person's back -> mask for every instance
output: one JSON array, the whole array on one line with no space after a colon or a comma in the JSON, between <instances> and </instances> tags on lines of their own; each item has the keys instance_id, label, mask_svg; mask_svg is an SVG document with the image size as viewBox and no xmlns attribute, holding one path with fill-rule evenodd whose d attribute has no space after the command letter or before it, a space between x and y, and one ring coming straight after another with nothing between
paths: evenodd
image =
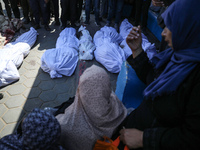
<instances>
[{"instance_id":1,"label":"person's back","mask_svg":"<svg viewBox=\"0 0 200 150\"><path fill-rule=\"evenodd\" d=\"M74 150L82 149L83 150L91 150L95 144L96 140L101 138L105 135L106 136L111 137L116 128L122 121L126 116L127 112L126 109L111 89L111 85L109 76L103 68L94 65L87 69L83 73L80 78L78 87L74 101L67 109L66 107L65 113L57 115L56 117L61 125L61 140L60 138L61 145L67 149Z\"/></svg>"}]
</instances>

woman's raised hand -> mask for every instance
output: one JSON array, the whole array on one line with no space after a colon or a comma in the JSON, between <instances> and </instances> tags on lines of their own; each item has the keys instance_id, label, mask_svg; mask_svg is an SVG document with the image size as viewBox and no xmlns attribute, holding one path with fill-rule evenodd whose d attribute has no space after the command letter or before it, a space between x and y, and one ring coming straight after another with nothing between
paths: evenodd
<instances>
[{"instance_id":1,"label":"woman's raised hand","mask_svg":"<svg viewBox=\"0 0 200 150\"><path fill-rule=\"evenodd\" d=\"M134 58L139 55L142 51L142 44L141 46L142 40L141 30L140 26L136 27L133 27L129 34L128 35L126 39L126 41L132 52L133 56L133 58Z\"/></svg>"}]
</instances>

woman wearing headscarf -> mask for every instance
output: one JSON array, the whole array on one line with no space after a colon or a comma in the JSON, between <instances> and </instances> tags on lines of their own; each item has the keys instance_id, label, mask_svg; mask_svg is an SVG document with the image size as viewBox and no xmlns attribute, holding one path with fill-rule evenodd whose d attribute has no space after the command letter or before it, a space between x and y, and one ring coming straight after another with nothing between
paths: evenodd
<instances>
[{"instance_id":1,"label":"woman wearing headscarf","mask_svg":"<svg viewBox=\"0 0 200 150\"><path fill-rule=\"evenodd\" d=\"M21 134L17 133L13 134L3 137L0 141L0 149L3 150L65 150L61 146L57 144L58 139L59 140L61 129L59 124L57 120L54 116L47 112L46 111L35 108L32 112L28 114L28 115L24 120L22 124L22 132Z\"/></svg>"},{"instance_id":2,"label":"woman wearing headscarf","mask_svg":"<svg viewBox=\"0 0 200 150\"><path fill-rule=\"evenodd\" d=\"M132 55L128 59L128 61L135 70L140 79L148 85L144 91L144 100L139 107L130 114L121 125L119 131L121 141L131 149L141 148L145 149L166 150L200 149L200 70L200 8L199 10L200 0L177 0L168 7L168 8L162 15L166 26L162 33L170 48L156 55L150 62L141 47L141 32L140 27L133 27L126 40L132 51ZM122 125L127 129L121 129Z\"/></svg>"},{"instance_id":3,"label":"woman wearing headscarf","mask_svg":"<svg viewBox=\"0 0 200 150\"><path fill-rule=\"evenodd\" d=\"M84 71L80 78L78 88L75 97L74 102L66 109L64 114L60 114L56 116L56 117L61 125L61 136L60 141L62 146L70 150L92 150L93 147L97 139L99 139L105 136L111 137L119 124L123 121L127 114L127 110L119 100L115 94L111 89L111 85L109 76L103 68L93 65Z\"/></svg>"}]
</instances>

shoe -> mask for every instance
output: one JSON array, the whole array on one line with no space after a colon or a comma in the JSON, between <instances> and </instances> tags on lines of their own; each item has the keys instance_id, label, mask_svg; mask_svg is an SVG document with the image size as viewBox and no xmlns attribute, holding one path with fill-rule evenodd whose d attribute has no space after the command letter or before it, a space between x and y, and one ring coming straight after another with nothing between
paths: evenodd
<instances>
[{"instance_id":1,"label":"shoe","mask_svg":"<svg viewBox=\"0 0 200 150\"><path fill-rule=\"evenodd\" d=\"M4 96L1 92L0 95L0 101Z\"/></svg>"},{"instance_id":2,"label":"shoe","mask_svg":"<svg viewBox=\"0 0 200 150\"><path fill-rule=\"evenodd\" d=\"M24 24L28 24L30 21L30 19L28 18L24 18L23 21Z\"/></svg>"},{"instance_id":3,"label":"shoe","mask_svg":"<svg viewBox=\"0 0 200 150\"><path fill-rule=\"evenodd\" d=\"M80 26L80 20L77 20L75 23L76 26Z\"/></svg>"},{"instance_id":4,"label":"shoe","mask_svg":"<svg viewBox=\"0 0 200 150\"><path fill-rule=\"evenodd\" d=\"M62 30L63 30L67 27L63 25L59 28Z\"/></svg>"},{"instance_id":5,"label":"shoe","mask_svg":"<svg viewBox=\"0 0 200 150\"><path fill-rule=\"evenodd\" d=\"M56 20L54 24L55 26L59 26L60 25L60 21L58 20Z\"/></svg>"},{"instance_id":6,"label":"shoe","mask_svg":"<svg viewBox=\"0 0 200 150\"><path fill-rule=\"evenodd\" d=\"M40 17L41 25L44 25L44 21L42 17L41 19Z\"/></svg>"},{"instance_id":7,"label":"shoe","mask_svg":"<svg viewBox=\"0 0 200 150\"><path fill-rule=\"evenodd\" d=\"M110 27L111 25L112 24L108 22L104 25Z\"/></svg>"},{"instance_id":8,"label":"shoe","mask_svg":"<svg viewBox=\"0 0 200 150\"><path fill-rule=\"evenodd\" d=\"M89 25L89 21L85 21L84 24L85 25Z\"/></svg>"},{"instance_id":9,"label":"shoe","mask_svg":"<svg viewBox=\"0 0 200 150\"><path fill-rule=\"evenodd\" d=\"M45 107L44 110L49 113L53 115L55 115L55 114L58 109L50 107Z\"/></svg>"},{"instance_id":10,"label":"shoe","mask_svg":"<svg viewBox=\"0 0 200 150\"><path fill-rule=\"evenodd\" d=\"M119 25L115 23L114 26L114 27L118 33L119 29Z\"/></svg>"},{"instance_id":11,"label":"shoe","mask_svg":"<svg viewBox=\"0 0 200 150\"><path fill-rule=\"evenodd\" d=\"M46 31L51 31L51 27L50 29L49 25L45 25L44 27Z\"/></svg>"},{"instance_id":12,"label":"shoe","mask_svg":"<svg viewBox=\"0 0 200 150\"><path fill-rule=\"evenodd\" d=\"M72 27L76 29L77 27L75 23L71 24L70 27Z\"/></svg>"},{"instance_id":13,"label":"shoe","mask_svg":"<svg viewBox=\"0 0 200 150\"><path fill-rule=\"evenodd\" d=\"M96 26L99 26L97 27L101 26L100 22L95 22Z\"/></svg>"},{"instance_id":14,"label":"shoe","mask_svg":"<svg viewBox=\"0 0 200 150\"><path fill-rule=\"evenodd\" d=\"M39 24L35 24L34 27L36 30L41 28Z\"/></svg>"},{"instance_id":15,"label":"shoe","mask_svg":"<svg viewBox=\"0 0 200 150\"><path fill-rule=\"evenodd\" d=\"M32 17L30 21L32 26L34 26L36 24L33 18Z\"/></svg>"}]
</instances>

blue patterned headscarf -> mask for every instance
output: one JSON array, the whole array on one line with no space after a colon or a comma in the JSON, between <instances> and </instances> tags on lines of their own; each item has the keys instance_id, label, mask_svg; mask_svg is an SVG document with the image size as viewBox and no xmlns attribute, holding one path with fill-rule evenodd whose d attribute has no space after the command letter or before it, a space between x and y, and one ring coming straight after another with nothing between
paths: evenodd
<instances>
[{"instance_id":1,"label":"blue patterned headscarf","mask_svg":"<svg viewBox=\"0 0 200 150\"><path fill-rule=\"evenodd\" d=\"M158 54L151 60L154 65L155 63L155 69L159 69L161 66L168 64L164 70L156 80L154 81L145 89L144 94L145 98L148 99L150 98L153 99L158 96L172 94L187 77L195 67L200 61L200 10L199 8L200 4L200 0L177 0L168 7L168 8L162 15L164 22L166 26L172 33L172 37L173 51L171 48L164 51Z\"/></svg>"},{"instance_id":2,"label":"blue patterned headscarf","mask_svg":"<svg viewBox=\"0 0 200 150\"><path fill-rule=\"evenodd\" d=\"M60 125L55 117L49 113L43 110L36 108L27 116L23 122L22 127L22 134L21 136L17 134L12 134L5 137L0 140L0 149L3 150L10 150L8 149L15 150L49 150L47 149L56 150L65 150L60 146L56 144L59 139L61 130Z\"/></svg>"}]
</instances>

